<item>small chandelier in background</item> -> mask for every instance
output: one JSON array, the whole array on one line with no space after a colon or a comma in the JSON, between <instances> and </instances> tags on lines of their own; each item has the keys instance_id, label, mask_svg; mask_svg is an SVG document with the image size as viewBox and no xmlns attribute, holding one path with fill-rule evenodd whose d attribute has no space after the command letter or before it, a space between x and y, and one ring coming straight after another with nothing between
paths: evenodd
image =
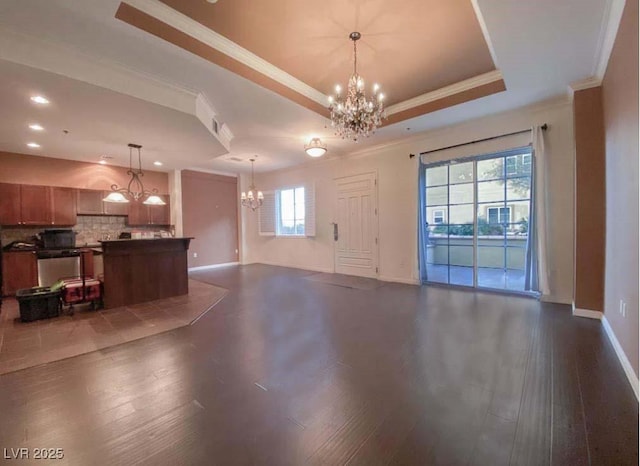
<instances>
[{"instance_id":1,"label":"small chandelier in background","mask_svg":"<svg viewBox=\"0 0 640 466\"><path fill-rule=\"evenodd\" d=\"M357 42L361 37L360 32L352 32L348 37L353 41L354 51L354 70L348 82L346 96L341 95L342 88L337 84L336 88L336 95L329 97L332 127L336 128L336 133L342 137L352 139L356 142L360 136L369 137L386 117L383 105L384 94L380 93L378 84L373 84L373 98L368 100L364 89L365 83L361 76L357 72Z\"/></svg>"},{"instance_id":2,"label":"small chandelier in background","mask_svg":"<svg viewBox=\"0 0 640 466\"><path fill-rule=\"evenodd\" d=\"M264 197L262 192L256 190L254 183L254 165L255 159L250 159L251 165L251 184L248 191L245 194L244 190L241 194L241 205L249 208L253 211L262 206Z\"/></svg>"},{"instance_id":3,"label":"small chandelier in background","mask_svg":"<svg viewBox=\"0 0 640 466\"><path fill-rule=\"evenodd\" d=\"M305 144L305 151L309 156L314 157L319 157L325 154L327 150L327 146L319 138L315 137L310 140L308 144Z\"/></svg>"},{"instance_id":4,"label":"small chandelier in background","mask_svg":"<svg viewBox=\"0 0 640 466\"><path fill-rule=\"evenodd\" d=\"M137 144L129 143L130 165L128 172L126 173L132 177L126 188L118 188L117 183L111 186L112 192L107 195L103 200L104 202L121 203L128 203L131 199L138 201L146 197L142 204L151 205L167 205L158 195L158 189L154 189L149 191L144 188L141 178L144 176L141 166L141 150L142 146ZM133 169L133 149L137 149L138 155L138 169Z\"/></svg>"}]
</instances>

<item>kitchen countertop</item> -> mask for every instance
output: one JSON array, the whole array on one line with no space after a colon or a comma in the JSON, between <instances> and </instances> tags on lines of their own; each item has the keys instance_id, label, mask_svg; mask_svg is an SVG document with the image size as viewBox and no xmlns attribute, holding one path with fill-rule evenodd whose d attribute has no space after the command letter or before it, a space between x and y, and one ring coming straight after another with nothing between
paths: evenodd
<instances>
[{"instance_id":1,"label":"kitchen countertop","mask_svg":"<svg viewBox=\"0 0 640 466\"><path fill-rule=\"evenodd\" d=\"M111 243L134 242L154 241L171 240L190 240L194 237L167 237L165 238L152 238L128 239L124 239L106 240L100 241L100 244Z\"/></svg>"}]
</instances>

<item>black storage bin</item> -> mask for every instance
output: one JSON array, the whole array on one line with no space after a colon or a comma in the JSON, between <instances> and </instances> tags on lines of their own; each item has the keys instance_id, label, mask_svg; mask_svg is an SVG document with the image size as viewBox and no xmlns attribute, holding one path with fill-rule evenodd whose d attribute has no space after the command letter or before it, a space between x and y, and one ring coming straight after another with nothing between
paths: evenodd
<instances>
[{"instance_id":1,"label":"black storage bin","mask_svg":"<svg viewBox=\"0 0 640 466\"><path fill-rule=\"evenodd\" d=\"M19 303L20 317L23 322L30 322L36 320L49 318L58 316L60 309L60 290L53 291L48 287L34 287L36 288L21 289L16 291L16 298Z\"/></svg>"}]
</instances>

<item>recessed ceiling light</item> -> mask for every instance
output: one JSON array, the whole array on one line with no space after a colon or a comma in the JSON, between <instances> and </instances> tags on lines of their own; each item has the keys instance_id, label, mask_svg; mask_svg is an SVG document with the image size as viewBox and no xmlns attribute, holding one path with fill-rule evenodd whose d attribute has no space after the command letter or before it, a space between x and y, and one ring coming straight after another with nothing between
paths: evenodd
<instances>
[{"instance_id":1,"label":"recessed ceiling light","mask_svg":"<svg viewBox=\"0 0 640 466\"><path fill-rule=\"evenodd\" d=\"M27 142L27 146L31 148L40 148L41 146L37 143L33 142L29 142L28 144Z\"/></svg>"},{"instance_id":2,"label":"recessed ceiling light","mask_svg":"<svg viewBox=\"0 0 640 466\"><path fill-rule=\"evenodd\" d=\"M106 160L100 160L99 163L100 164L104 165L107 164Z\"/></svg>"},{"instance_id":3,"label":"recessed ceiling light","mask_svg":"<svg viewBox=\"0 0 640 466\"><path fill-rule=\"evenodd\" d=\"M38 104L49 104L49 100L44 97L40 95L35 95L37 96L32 96L30 99L34 102Z\"/></svg>"},{"instance_id":4,"label":"recessed ceiling light","mask_svg":"<svg viewBox=\"0 0 640 466\"><path fill-rule=\"evenodd\" d=\"M37 124L30 124L29 127L31 130L38 131L43 131L44 129L41 125Z\"/></svg>"},{"instance_id":5,"label":"recessed ceiling light","mask_svg":"<svg viewBox=\"0 0 640 466\"><path fill-rule=\"evenodd\" d=\"M156 166L162 166L163 164L163 163L159 161L155 161L154 164Z\"/></svg>"}]
</instances>

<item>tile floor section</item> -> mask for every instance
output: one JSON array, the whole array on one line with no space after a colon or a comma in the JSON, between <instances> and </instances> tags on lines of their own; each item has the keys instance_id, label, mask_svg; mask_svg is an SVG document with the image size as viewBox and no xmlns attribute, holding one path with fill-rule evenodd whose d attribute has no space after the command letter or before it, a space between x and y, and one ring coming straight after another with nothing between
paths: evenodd
<instances>
[{"instance_id":1,"label":"tile floor section","mask_svg":"<svg viewBox=\"0 0 640 466\"><path fill-rule=\"evenodd\" d=\"M92 311L89 306L76 306L74 314L63 313L60 317L26 323L20 322L18 302L14 299L8 299L3 302L0 313L0 374L6 373L86 353L164 332L188 325L210 309L226 295L227 289L196 281L189 280L189 295L169 298L136 305L105 310Z\"/></svg>"}]
</instances>

